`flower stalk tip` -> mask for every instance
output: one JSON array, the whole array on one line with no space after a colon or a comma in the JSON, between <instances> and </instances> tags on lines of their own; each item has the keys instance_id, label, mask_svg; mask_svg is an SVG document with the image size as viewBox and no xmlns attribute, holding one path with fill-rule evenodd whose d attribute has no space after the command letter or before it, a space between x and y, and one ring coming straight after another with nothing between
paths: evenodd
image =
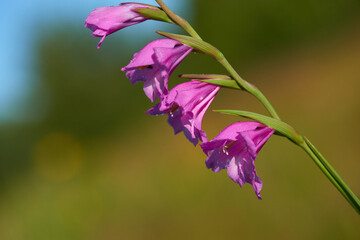
<instances>
[{"instance_id":1,"label":"flower stalk tip","mask_svg":"<svg viewBox=\"0 0 360 240\"><path fill-rule=\"evenodd\" d=\"M178 25L186 31L193 37L197 39L201 40L201 38L198 34L187 21L173 12L168 8L166 4L164 4L162 0L156 0L156 1L159 5L170 18Z\"/></svg>"}]
</instances>

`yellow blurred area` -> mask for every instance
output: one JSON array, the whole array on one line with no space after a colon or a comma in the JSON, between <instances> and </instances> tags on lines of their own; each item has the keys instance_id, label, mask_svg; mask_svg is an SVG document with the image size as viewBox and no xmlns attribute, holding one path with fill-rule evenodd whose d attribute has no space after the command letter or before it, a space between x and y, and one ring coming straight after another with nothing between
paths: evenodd
<instances>
[{"instance_id":1,"label":"yellow blurred area","mask_svg":"<svg viewBox=\"0 0 360 240\"><path fill-rule=\"evenodd\" d=\"M82 163L84 155L84 151L79 142L70 135L65 133L51 133L41 138L34 148L33 159L36 172L47 180L57 182L65 181L69 180L78 174L81 168Z\"/></svg>"},{"instance_id":2,"label":"yellow blurred area","mask_svg":"<svg viewBox=\"0 0 360 240\"><path fill-rule=\"evenodd\" d=\"M143 113L153 105L144 95L141 82L132 86L120 70L142 46L127 45L123 40L109 35L99 51L95 48L99 38L91 38L88 30L68 32L60 29L41 37L38 48L40 88L34 94L31 111L39 110L39 118L22 125L14 123L4 127L0 136L0 188L0 240L65 240L206 239L310 239L345 239L360 240L360 217L303 151L285 138L273 135L260 152L256 161L256 170L263 183L262 200L258 200L251 185L246 184L241 188L230 180L225 170L215 173L205 167L206 157L199 146L195 147L181 133L175 136L165 116L150 116ZM355 193L360 196L359 160L360 150L360 96L358 92L360 88L360 22L357 16L335 28L335 23L346 18L341 14L337 17L337 5L351 7L350 2L333 1L329 2L300 1L296 2L276 1L221 1L226 17L218 17L220 7L217 2L198 0L193 3L197 13L194 25L205 40L220 48L242 77L257 86L272 103L282 119L311 140ZM230 123L244 119L220 114L210 111L216 109L237 109L267 114L264 108L250 94L222 88L206 114L202 125L210 140ZM199 54L192 54L175 70L169 82L171 86L180 82L176 75L188 73L226 73L214 60ZM303 31L309 34L305 40L291 42L288 33L298 37ZM331 33L323 30L326 26L336 29ZM315 34L316 30L325 32L322 37ZM317 15L324 8L323 16Z\"/></svg>"}]
</instances>

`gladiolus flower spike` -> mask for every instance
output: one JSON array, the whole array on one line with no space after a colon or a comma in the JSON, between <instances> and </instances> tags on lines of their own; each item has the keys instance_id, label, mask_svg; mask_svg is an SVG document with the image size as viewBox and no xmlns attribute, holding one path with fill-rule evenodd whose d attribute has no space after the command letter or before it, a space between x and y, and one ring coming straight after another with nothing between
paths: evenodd
<instances>
[{"instance_id":1,"label":"gladiolus flower spike","mask_svg":"<svg viewBox=\"0 0 360 240\"><path fill-rule=\"evenodd\" d=\"M123 28L151 19L176 24L191 36L155 31L168 39L155 40L146 45L142 50L135 54L129 64L121 69L133 84L140 81L144 83L143 89L146 95L152 102L159 98L159 102L145 113L152 115L168 114L168 123L173 127L175 134L183 132L187 139L196 146L201 141L201 147L207 156L206 166L216 172L226 168L229 177L236 183L242 186L246 183L251 184L258 198L261 199L262 180L258 177L255 167L255 160L259 151L273 134L285 137L304 150L355 210L360 214L360 201L324 157L307 138L299 134L293 127L282 121L272 105L260 90L252 84L243 79L220 51L214 46L204 41L188 22L174 13L160 0L156 0L160 7L137 3L124 3L118 6L97 8L90 13L85 22L85 27L93 31L92 36L101 37L97 47L99 48L107 36ZM217 110L221 113L250 118L252 122L235 122L224 129L209 142L202 128L202 122L204 115L221 87L249 92L266 108L270 116L250 112L235 110ZM181 74L180 78L187 78L192 80L180 84L168 91L168 81L173 71L188 54L193 51L209 55L216 59L225 69L229 75L215 74Z\"/></svg>"}]
</instances>

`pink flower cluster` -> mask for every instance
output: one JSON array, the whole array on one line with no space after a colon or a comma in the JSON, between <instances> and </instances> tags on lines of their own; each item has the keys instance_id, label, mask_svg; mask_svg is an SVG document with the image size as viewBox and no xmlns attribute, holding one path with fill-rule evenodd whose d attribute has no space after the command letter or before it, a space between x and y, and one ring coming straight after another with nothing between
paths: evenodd
<instances>
[{"instance_id":1,"label":"pink flower cluster","mask_svg":"<svg viewBox=\"0 0 360 240\"><path fill-rule=\"evenodd\" d=\"M202 128L202 120L204 115L220 89L219 86L193 80L179 84L168 91L168 81L173 71L180 63L193 49L190 47L172 39L159 39L151 42L138 52L134 54L133 58L128 65L122 68L132 83L144 82L143 88L146 95L152 102L158 98L159 102L146 113L152 115L168 114L168 123L173 127L175 134L183 132L187 139L196 146L201 141L201 146L207 157L206 166L216 172L226 168L230 178L241 186L247 183L251 183L259 200L262 183L255 170L255 160L258 152L275 131L258 122L237 122L227 127L209 142ZM134 10L140 8L157 8L152 6L135 3L126 3L118 6L98 8L91 12L86 21L85 26L93 32L92 36L101 37L98 48L107 36L125 27L140 23L148 19Z\"/></svg>"}]
</instances>

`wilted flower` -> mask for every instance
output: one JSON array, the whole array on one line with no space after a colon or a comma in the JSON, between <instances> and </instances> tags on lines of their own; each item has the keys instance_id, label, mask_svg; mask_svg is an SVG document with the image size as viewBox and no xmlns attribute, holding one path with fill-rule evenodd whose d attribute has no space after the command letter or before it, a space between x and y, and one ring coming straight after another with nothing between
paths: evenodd
<instances>
[{"instance_id":1,"label":"wilted flower","mask_svg":"<svg viewBox=\"0 0 360 240\"><path fill-rule=\"evenodd\" d=\"M190 81L178 85L170 90L168 95L165 95L163 99L155 106L147 111L147 113L153 115L168 114L168 122L174 129L175 134L183 131L188 140L196 146L199 140L203 142L207 141L205 132L201 130L202 120L206 111L215 97L220 88L219 86L214 85L198 81Z\"/></svg>"},{"instance_id":2,"label":"wilted flower","mask_svg":"<svg viewBox=\"0 0 360 240\"><path fill-rule=\"evenodd\" d=\"M262 185L262 181L257 175L255 168L255 160L258 153L262 147L274 132L272 129L258 122L238 122L230 125L220 132L215 138L208 142L202 144L201 146L203 150L208 156L206 163L207 167L212 169L214 172L218 172L226 167L228 175L233 181L241 186L246 182L252 184L254 190L258 198L261 199L260 192Z\"/></svg>"},{"instance_id":3,"label":"wilted flower","mask_svg":"<svg viewBox=\"0 0 360 240\"><path fill-rule=\"evenodd\" d=\"M139 8L147 8L158 9L149 5L134 3L125 3L118 6L111 6L101 7L97 8L91 12L85 21L85 27L86 27L93 31L92 36L103 37L98 44L98 49L100 47L106 36L107 36L121 29L135 24L140 23L148 19L140 14L132 10Z\"/></svg>"},{"instance_id":4,"label":"wilted flower","mask_svg":"<svg viewBox=\"0 0 360 240\"><path fill-rule=\"evenodd\" d=\"M168 80L172 72L178 65L193 49L179 42L171 39L159 39L153 41L148 44L141 50L137 53L135 53L133 58L129 64L122 69L122 71L127 71L126 75L130 80L132 84L140 81L144 81L144 91L151 101L153 101L159 96L166 95L168 92Z\"/></svg>"}]
</instances>

